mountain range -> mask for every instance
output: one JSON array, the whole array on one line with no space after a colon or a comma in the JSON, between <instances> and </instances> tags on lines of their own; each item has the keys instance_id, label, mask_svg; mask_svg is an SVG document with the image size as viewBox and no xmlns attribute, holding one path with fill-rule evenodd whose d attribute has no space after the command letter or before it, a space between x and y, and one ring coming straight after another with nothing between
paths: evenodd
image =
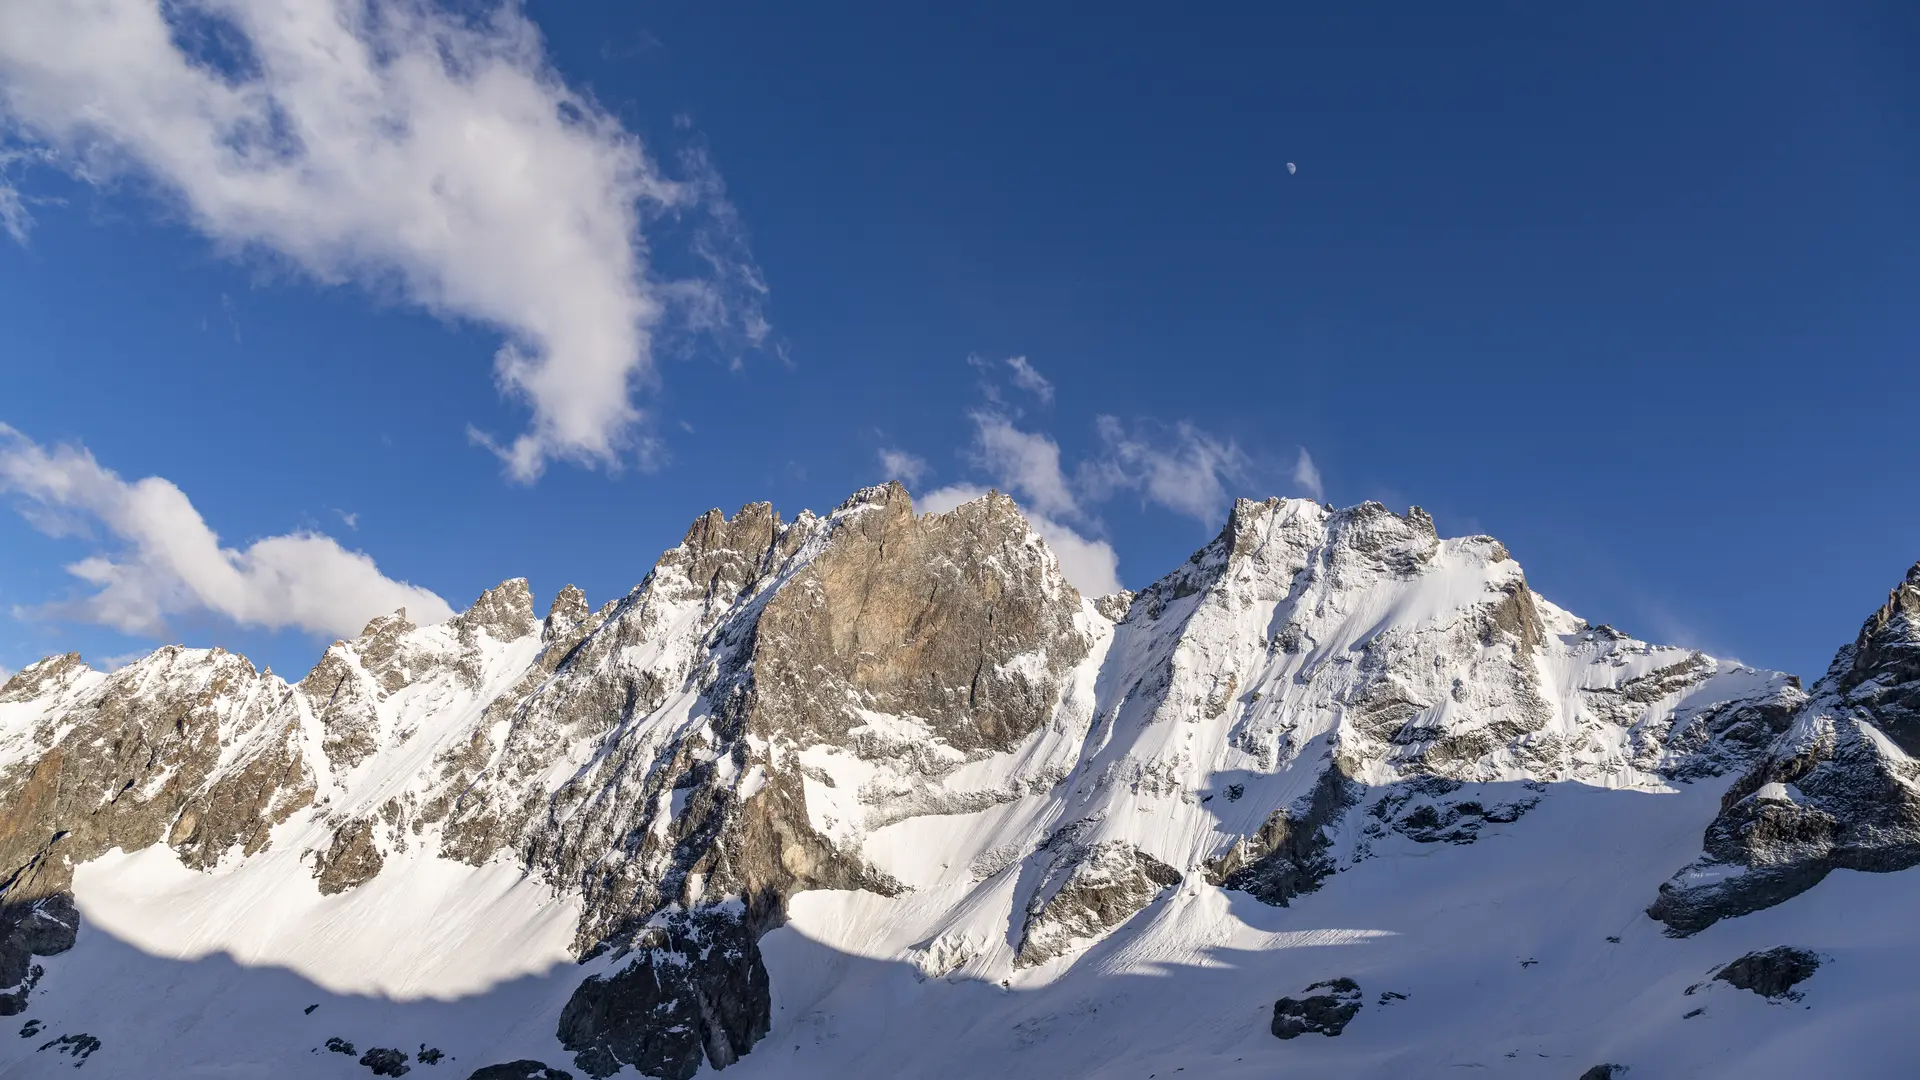
<instances>
[{"instance_id":1,"label":"mountain range","mask_svg":"<svg viewBox=\"0 0 1920 1080\"><path fill-rule=\"evenodd\" d=\"M1239 500L1219 536L1143 591L1083 597L1011 499L997 493L930 515L892 483L786 521L765 503L701 516L631 592L597 606L570 585L540 615L525 580L504 581L447 623L382 614L291 683L231 652L170 646L108 673L67 654L31 665L0 686L0 1006L21 1037L0 1039L0 1075L544 1078L572 1077L1155 1077L1694 1076L1911 1075L1920 1055L1896 1035L1919 963L1920 834L1920 566L1906 576L1816 683L1593 626L1535 592L1507 548L1489 536L1443 537L1421 509Z\"/></svg>"}]
</instances>

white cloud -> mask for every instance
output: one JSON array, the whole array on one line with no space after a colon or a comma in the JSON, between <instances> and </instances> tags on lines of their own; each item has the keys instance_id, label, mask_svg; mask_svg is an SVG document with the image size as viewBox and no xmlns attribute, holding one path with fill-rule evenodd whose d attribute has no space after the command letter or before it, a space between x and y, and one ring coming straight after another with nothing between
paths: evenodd
<instances>
[{"instance_id":1,"label":"white cloud","mask_svg":"<svg viewBox=\"0 0 1920 1080\"><path fill-rule=\"evenodd\" d=\"M426 310L488 323L508 336L493 360L499 388L531 407L531 429L496 448L514 477L531 481L553 459L612 466L644 443L644 416L632 395L652 381L659 336L675 326L699 332L734 325L752 346L768 334L759 304L766 290L744 249L736 217L703 154L683 156L684 179L670 178L612 115L566 85L547 61L538 31L516 4L448 9L413 0L20 0L8 4L0 40L0 110L38 151L88 181L142 173L159 182L196 228L227 249L274 252L322 282L394 287ZM713 272L703 281L662 281L651 271L641 226L664 216L705 218L692 232L692 253ZM0 192L0 227L23 234L26 212L10 187Z\"/></svg>"},{"instance_id":2,"label":"white cloud","mask_svg":"<svg viewBox=\"0 0 1920 1080\"><path fill-rule=\"evenodd\" d=\"M1036 533L1040 535L1054 554L1063 574L1083 595L1097 597L1120 591L1122 587L1117 571L1118 556L1111 545L1104 541L1086 537L1068 526L1022 507L1022 512ZM918 510L930 513L942 513L987 494L987 490L973 485L957 484L935 489L918 500Z\"/></svg>"},{"instance_id":3,"label":"white cloud","mask_svg":"<svg viewBox=\"0 0 1920 1080\"><path fill-rule=\"evenodd\" d=\"M1023 355L1007 358L1005 362L1012 372L1011 379L1015 386L1031 393L1044 404L1050 404L1054 396L1054 385L1036 370Z\"/></svg>"},{"instance_id":4,"label":"white cloud","mask_svg":"<svg viewBox=\"0 0 1920 1080\"><path fill-rule=\"evenodd\" d=\"M915 500L918 513L944 513L962 504L973 501L988 494L988 489L974 485L964 484L952 484L930 491Z\"/></svg>"},{"instance_id":5,"label":"white cloud","mask_svg":"<svg viewBox=\"0 0 1920 1080\"><path fill-rule=\"evenodd\" d=\"M919 483L931 471L928 463L922 458L901 450L883 448L878 451L879 460L886 479L897 479L910 489L918 487Z\"/></svg>"},{"instance_id":6,"label":"white cloud","mask_svg":"<svg viewBox=\"0 0 1920 1080\"><path fill-rule=\"evenodd\" d=\"M1086 535L1103 530L1093 507L1120 491L1137 491L1145 501L1218 528L1234 495L1254 481L1255 466L1233 440L1214 437L1188 422L1169 425L1144 420L1128 425L1109 415L1095 418L1101 449L1070 472L1063 467L1060 446L1049 434L1016 426L1021 413L1002 396L994 377L999 367L975 355L966 362L984 375L981 388L988 404L969 413L975 433L963 456L986 480L1015 497L1026 517L1054 550L1066 575L1087 595L1100 595L1120 589L1115 551L1109 543ZM942 511L986 493L980 484L958 482L928 493L918 501L923 510ZM1003 360L1013 384L1049 402L1055 389L1023 356ZM1303 449L1294 479L1320 496L1319 476Z\"/></svg>"},{"instance_id":7,"label":"white cloud","mask_svg":"<svg viewBox=\"0 0 1920 1080\"><path fill-rule=\"evenodd\" d=\"M1220 523L1231 498L1226 483L1244 483L1248 472L1247 458L1232 441L1221 441L1203 433L1188 422L1175 425L1169 439L1153 427L1137 424L1131 431L1112 416L1100 416L1095 424L1106 448L1106 456L1083 469L1083 481L1098 498L1116 489L1134 489L1149 501L1212 526Z\"/></svg>"},{"instance_id":8,"label":"white cloud","mask_svg":"<svg viewBox=\"0 0 1920 1080\"><path fill-rule=\"evenodd\" d=\"M161 635L168 617L208 611L244 626L297 629L343 637L357 634L371 617L404 607L415 622L438 622L453 616L450 606L430 591L385 577L366 554L345 550L330 538L305 531L258 540L243 550L223 547L181 489L157 476L129 482L99 464L85 448L63 446L49 450L0 423L0 492L25 500L29 519L57 535L73 535L83 524L98 524L121 543L114 555L95 554L68 566L69 573L98 588L91 596L47 609L50 614L102 624L132 634Z\"/></svg>"},{"instance_id":9,"label":"white cloud","mask_svg":"<svg viewBox=\"0 0 1920 1080\"><path fill-rule=\"evenodd\" d=\"M1043 515L1027 514L1028 521L1054 552L1064 576L1085 596L1098 597L1121 591L1123 587L1117 573L1118 555L1107 541L1086 537L1067 526Z\"/></svg>"},{"instance_id":10,"label":"white cloud","mask_svg":"<svg viewBox=\"0 0 1920 1080\"><path fill-rule=\"evenodd\" d=\"M24 245L33 221L25 200L13 182L10 174L16 165L33 160L44 155L0 146L0 226L16 243Z\"/></svg>"},{"instance_id":11,"label":"white cloud","mask_svg":"<svg viewBox=\"0 0 1920 1080\"><path fill-rule=\"evenodd\" d=\"M1059 445L1048 435L1021 431L1004 415L993 410L981 409L970 414L976 429L972 456L976 465L992 476L1003 488L1026 497L1027 503L1043 515L1073 518L1082 518L1082 511L1061 466Z\"/></svg>"},{"instance_id":12,"label":"white cloud","mask_svg":"<svg viewBox=\"0 0 1920 1080\"><path fill-rule=\"evenodd\" d=\"M1301 489L1311 495L1315 501L1324 501L1324 489L1321 475L1306 448L1301 447L1292 474L1293 480Z\"/></svg>"}]
</instances>

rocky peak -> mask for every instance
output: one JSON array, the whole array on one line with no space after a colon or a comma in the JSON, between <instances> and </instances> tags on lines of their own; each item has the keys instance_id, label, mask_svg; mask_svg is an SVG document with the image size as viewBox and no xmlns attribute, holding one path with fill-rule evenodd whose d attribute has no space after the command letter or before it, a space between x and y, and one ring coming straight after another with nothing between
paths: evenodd
<instances>
[{"instance_id":1,"label":"rocky peak","mask_svg":"<svg viewBox=\"0 0 1920 1080\"><path fill-rule=\"evenodd\" d=\"M1270 498L1264 501L1236 499L1224 528L1211 542L1194 552L1185 563L1139 592L1125 608L1126 619L1160 619L1170 606L1190 596L1207 593L1230 579L1248 583L1260 578L1268 592L1277 585L1283 592L1301 565L1274 566L1275 559L1289 563L1324 535L1325 510L1309 500Z\"/></svg>"},{"instance_id":2,"label":"rocky peak","mask_svg":"<svg viewBox=\"0 0 1920 1080\"><path fill-rule=\"evenodd\" d=\"M1434 521L1430 514L1418 505L1410 506L1404 518L1412 528L1424 532L1437 538L1437 529Z\"/></svg>"},{"instance_id":3,"label":"rocky peak","mask_svg":"<svg viewBox=\"0 0 1920 1080\"><path fill-rule=\"evenodd\" d=\"M359 635L362 639L378 637L396 638L400 635L415 628L415 624L408 619L405 607L387 615L376 616L367 623Z\"/></svg>"},{"instance_id":4,"label":"rocky peak","mask_svg":"<svg viewBox=\"0 0 1920 1080\"><path fill-rule=\"evenodd\" d=\"M352 644L360 665L374 680L383 694L392 693L405 685L408 675L402 649L404 637L416 628L401 610L387 616L377 617L369 622L360 636Z\"/></svg>"},{"instance_id":5,"label":"rocky peak","mask_svg":"<svg viewBox=\"0 0 1920 1080\"><path fill-rule=\"evenodd\" d=\"M289 759L294 716L286 710L289 689L279 679L259 675L246 659L226 652L168 646L109 675L40 688L53 696L39 700L43 721L28 733L39 753L8 771L0 785L0 874L14 877L8 900L35 899L65 890L74 866L117 846L130 852L165 840L189 866L208 866L236 845L249 853L265 842L268 831L308 797L312 789ZM63 659L55 664L71 672L75 662Z\"/></svg>"},{"instance_id":6,"label":"rocky peak","mask_svg":"<svg viewBox=\"0 0 1920 1080\"><path fill-rule=\"evenodd\" d=\"M805 745L811 741L839 742L859 723L858 710L914 717L927 725L931 735L955 749L1005 748L1046 721L1066 672L1085 655L1091 643L1077 622L1081 600L1009 497L992 493L943 514L916 516L904 489L895 484L863 493L869 512L842 518L823 551L769 602L759 624L758 686L762 729Z\"/></svg>"},{"instance_id":7,"label":"rocky peak","mask_svg":"<svg viewBox=\"0 0 1920 1080\"><path fill-rule=\"evenodd\" d=\"M568 634L587 620L592 613L583 590L570 583L562 588L555 596L547 616L542 625L542 644L548 644Z\"/></svg>"},{"instance_id":8,"label":"rocky peak","mask_svg":"<svg viewBox=\"0 0 1920 1080\"><path fill-rule=\"evenodd\" d=\"M1850 706L1871 710L1876 727L1910 756L1920 756L1920 564L1916 564L1890 593L1887 602L1866 621L1851 648L1840 651L1823 685L1815 687L1814 695L1829 692L1838 695Z\"/></svg>"},{"instance_id":9,"label":"rocky peak","mask_svg":"<svg viewBox=\"0 0 1920 1080\"><path fill-rule=\"evenodd\" d=\"M46 658L30 664L0 684L0 702L22 702L49 695L78 676L93 671L76 651Z\"/></svg>"},{"instance_id":10,"label":"rocky peak","mask_svg":"<svg viewBox=\"0 0 1920 1080\"><path fill-rule=\"evenodd\" d=\"M714 508L694 521L680 546L664 555L660 565L678 571L662 579L662 598L673 600L703 597L720 602L731 601L758 573L780 530L780 519L769 503L747 503L730 519Z\"/></svg>"},{"instance_id":11,"label":"rocky peak","mask_svg":"<svg viewBox=\"0 0 1920 1080\"><path fill-rule=\"evenodd\" d=\"M455 617L451 623L463 641L472 642L474 635L483 633L499 642L511 642L534 633L541 626L534 612L532 595L526 578L513 578L485 591L468 609Z\"/></svg>"},{"instance_id":12,"label":"rocky peak","mask_svg":"<svg viewBox=\"0 0 1920 1080\"><path fill-rule=\"evenodd\" d=\"M1230 510L1227 523L1216 542L1222 546L1229 558L1238 555L1243 556L1260 549L1278 521L1302 521L1316 523L1325 519L1326 511L1310 500L1269 498L1263 501L1237 499Z\"/></svg>"},{"instance_id":13,"label":"rocky peak","mask_svg":"<svg viewBox=\"0 0 1920 1080\"><path fill-rule=\"evenodd\" d=\"M1764 756L1725 793L1720 811L1703 836L1703 854L1662 886L1648 913L1680 935L1696 932L1719 920L1774 906L1814 886L1835 868L1885 872L1920 865L1920 764L1913 756L1920 746L1920 573L1918 564L1865 622L1855 641L1839 650L1826 676L1815 684Z\"/></svg>"},{"instance_id":14,"label":"rocky peak","mask_svg":"<svg viewBox=\"0 0 1920 1080\"><path fill-rule=\"evenodd\" d=\"M1395 514L1380 503L1368 501L1333 513L1328 523L1329 565L1335 574L1371 571L1384 571L1408 576L1431 559L1440 545L1432 518L1416 506L1404 516Z\"/></svg>"},{"instance_id":15,"label":"rocky peak","mask_svg":"<svg viewBox=\"0 0 1920 1080\"><path fill-rule=\"evenodd\" d=\"M910 495L904 485L897 481L890 481L884 484L867 486L856 491L834 509L830 516L836 517L845 516L868 509L899 509L903 504L910 512L912 505Z\"/></svg>"}]
</instances>

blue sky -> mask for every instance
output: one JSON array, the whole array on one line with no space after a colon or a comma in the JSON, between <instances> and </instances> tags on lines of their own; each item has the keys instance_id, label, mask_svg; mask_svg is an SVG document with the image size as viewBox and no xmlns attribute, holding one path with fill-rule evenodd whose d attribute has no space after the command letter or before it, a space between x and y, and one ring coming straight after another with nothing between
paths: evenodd
<instances>
[{"instance_id":1,"label":"blue sky","mask_svg":"<svg viewBox=\"0 0 1920 1080\"><path fill-rule=\"evenodd\" d=\"M1446 535L1491 532L1513 549L1539 591L1594 621L1814 676L1920 551L1915 292L1920 280L1920 20L1909 5L1483 6L1444 17L1391 6L1309 18L1254 5L1183 14L1140 4L1094 18L1066 6L978 5L945 16L868 6L535 4L465 19L378 2L379 24L343 24L331 0L178 4L117 0L92 25L50 0L0 28L0 223L1 422L0 668L73 648L101 661L172 641L224 645L297 675L360 609L431 591L456 609L501 578L529 576L541 602L573 581L597 604L631 587L700 511L758 500L818 511L904 467L917 492L1007 486L1076 548L1080 574L1144 586L1216 532L1229 495L1312 494L1303 448L1328 502L1426 506ZM311 72L288 14L400 60L455 56L464 66Z\"/></svg>"}]
</instances>

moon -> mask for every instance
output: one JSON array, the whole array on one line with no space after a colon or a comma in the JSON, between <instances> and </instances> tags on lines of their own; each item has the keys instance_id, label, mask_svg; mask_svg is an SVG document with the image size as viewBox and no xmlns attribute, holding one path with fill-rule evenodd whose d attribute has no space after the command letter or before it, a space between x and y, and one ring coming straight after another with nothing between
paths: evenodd
<instances>
[{"instance_id":1,"label":"moon","mask_svg":"<svg viewBox=\"0 0 1920 1080\"><path fill-rule=\"evenodd\" d=\"M1286 168L1290 176L1297 172L1297 165L1293 162L1286 162Z\"/></svg>"}]
</instances>

